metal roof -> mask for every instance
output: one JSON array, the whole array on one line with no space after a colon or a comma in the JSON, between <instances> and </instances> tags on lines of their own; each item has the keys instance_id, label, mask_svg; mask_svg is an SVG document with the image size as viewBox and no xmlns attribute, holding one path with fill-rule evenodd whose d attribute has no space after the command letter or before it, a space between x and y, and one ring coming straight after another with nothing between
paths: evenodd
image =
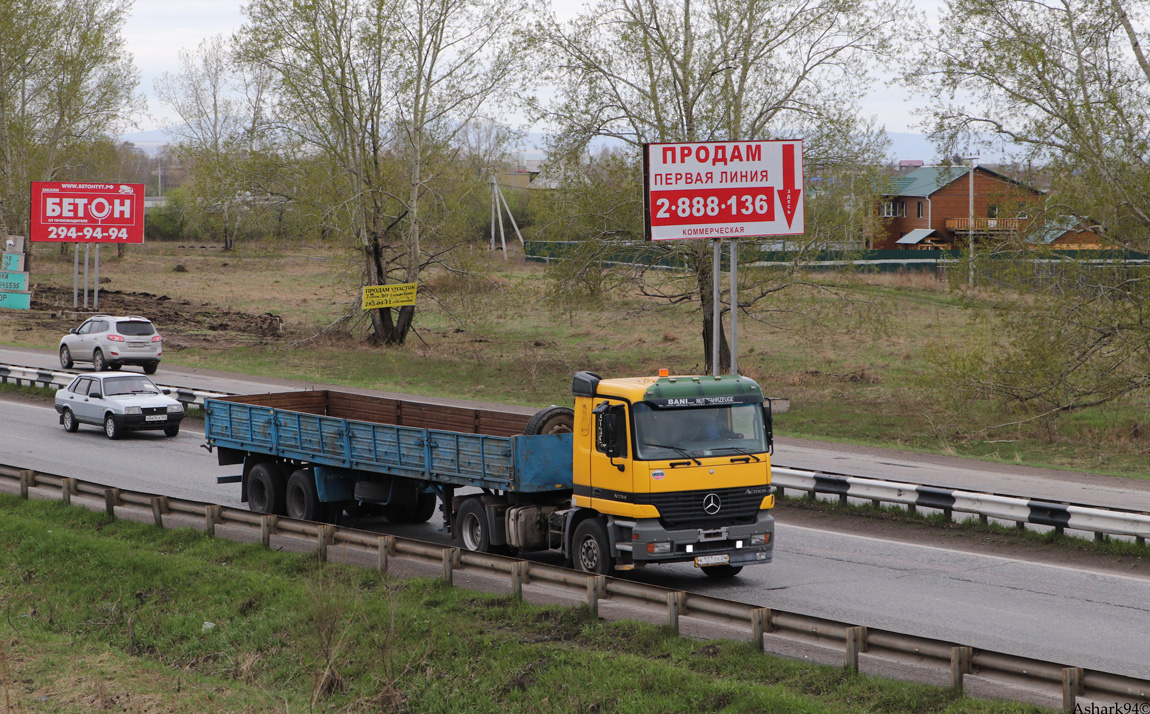
<instances>
[{"instance_id":1,"label":"metal roof","mask_svg":"<svg viewBox=\"0 0 1150 714\"><path fill-rule=\"evenodd\" d=\"M972 168L963 166L930 166L916 169L905 176L891 178L889 189L883 195L890 196L904 196L927 197L959 179L967 177ZM1025 188L1040 195L1041 191L1008 176L983 166L976 166L975 169L1008 182Z\"/></svg>"},{"instance_id":2,"label":"metal roof","mask_svg":"<svg viewBox=\"0 0 1150 714\"><path fill-rule=\"evenodd\" d=\"M932 235L942 238L934 229L915 229L905 235L896 241L897 244L910 245L916 245Z\"/></svg>"}]
</instances>

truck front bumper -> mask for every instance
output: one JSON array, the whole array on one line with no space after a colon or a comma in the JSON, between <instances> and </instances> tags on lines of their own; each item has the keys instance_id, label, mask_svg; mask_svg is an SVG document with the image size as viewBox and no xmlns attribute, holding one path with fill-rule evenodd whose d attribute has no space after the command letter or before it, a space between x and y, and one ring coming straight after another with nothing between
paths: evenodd
<instances>
[{"instance_id":1,"label":"truck front bumper","mask_svg":"<svg viewBox=\"0 0 1150 714\"><path fill-rule=\"evenodd\" d=\"M664 528L657 519L637 519L628 534L620 522L616 524L618 557L625 562L628 555L634 564L685 562L692 562L699 558L728 555L730 565L747 565L768 563L772 560L774 519L769 511L762 510L757 513L755 522L741 525L730 525L712 529L691 529L669 530ZM763 544L751 544L755 536L762 536Z\"/></svg>"}]
</instances>

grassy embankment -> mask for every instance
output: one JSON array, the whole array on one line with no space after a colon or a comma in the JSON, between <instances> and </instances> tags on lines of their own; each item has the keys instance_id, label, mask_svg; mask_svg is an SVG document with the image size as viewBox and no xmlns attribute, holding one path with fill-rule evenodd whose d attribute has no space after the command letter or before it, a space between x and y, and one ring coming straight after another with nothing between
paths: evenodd
<instances>
[{"instance_id":1,"label":"grassy embankment","mask_svg":"<svg viewBox=\"0 0 1150 714\"><path fill-rule=\"evenodd\" d=\"M231 253L152 244L130 248L124 260L105 258L100 270L112 289L139 290L256 313L272 312L282 316L290 334L277 339L226 341L183 349L169 344L167 363L370 388L529 405L569 404L570 375L581 368L608 375L647 374L665 366L677 374L702 371L700 321L696 304L669 306L629 291L618 291L591 309L556 315L545 306L545 267L475 251L469 259L473 277L430 272L421 291L415 331L402 348L373 348L363 343L365 327L357 309L360 266L352 254L319 247L242 245ZM1010 296L960 293L928 276L869 276L852 280L850 302L822 290L800 288L774 296L769 323L743 319L739 329L740 369L763 384L768 395L790 398L793 410L778 419L779 435L922 450L1006 462L1150 477L1150 436L1145 398L1139 397L1063 416L1056 440L1040 425L987 430L983 427L1015 420L989 399L956 411L939 395L929 352L943 343L964 344ZM70 286L72 262L38 246L34 282ZM54 349L61 330L0 329L0 341ZM311 340L323 327L348 314L358 316Z\"/></svg>"},{"instance_id":2,"label":"grassy embankment","mask_svg":"<svg viewBox=\"0 0 1150 714\"><path fill-rule=\"evenodd\" d=\"M394 580L369 570L320 563L316 558L212 539L187 529L161 530L50 502L23 501L0 495L0 549L9 554L0 575L0 607L5 613L5 634L0 640L0 711L72 712L115 711L158 713L339 711L344 712L744 712L1034 712L1022 705L961 699L946 689L888 681L761 655L742 643L683 640L663 627L593 621L585 608L535 607L506 598L453 589L436 580Z\"/></svg>"}]
</instances>

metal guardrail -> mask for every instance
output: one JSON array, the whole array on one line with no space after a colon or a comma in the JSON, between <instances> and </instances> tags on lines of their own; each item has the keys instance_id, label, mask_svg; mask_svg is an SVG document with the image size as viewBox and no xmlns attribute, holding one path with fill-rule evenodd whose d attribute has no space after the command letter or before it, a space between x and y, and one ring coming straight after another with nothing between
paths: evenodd
<instances>
[{"instance_id":1,"label":"metal guardrail","mask_svg":"<svg viewBox=\"0 0 1150 714\"><path fill-rule=\"evenodd\" d=\"M947 489L879 479L833 475L778 466L772 466L772 484L781 497L787 489L804 492L812 497L821 494L837 495L843 504L851 498L868 500L877 505L884 503L903 504L913 511L919 507L940 510L948 516L955 512L977 515L984 521L990 518L1015 522L1020 529L1032 524L1053 527L1059 534L1068 529L1094 533L1096 541L1110 535L1133 537L1138 545L1145 545L1146 538L1150 536L1150 514L1139 512L1005 496L955 489Z\"/></svg>"},{"instance_id":2,"label":"metal guardrail","mask_svg":"<svg viewBox=\"0 0 1150 714\"><path fill-rule=\"evenodd\" d=\"M28 498L32 488L58 492L60 499L71 506L73 495L87 495L103 500L106 512L114 518L118 507L150 508L155 525L164 528L164 516L173 513L203 518L204 530L215 537L217 524L260 532L260 543L269 548L271 535L314 541L318 558L326 560L330 546L376 554L378 570L387 572L393 559L403 559L441 566L443 579L452 585L456 570L508 576L513 596L521 599L524 583L539 581L583 597L592 613L597 614L600 600L616 601L652 612L678 633L683 616L746 628L748 641L760 652L765 651L764 634L772 634L793 640L824 645L843 645L845 668L857 673L862 652L949 670L953 688L962 691L966 674L997 682L1061 691L1064 711L1075 712L1078 697L1115 698L1134 703L1138 712L1150 706L1150 680L986 650L955 643L837 621L598 575L592 575L555 566L338 526L253 513L246 510L129 491L14 466L0 465L0 481L18 482L21 497Z\"/></svg>"},{"instance_id":3,"label":"metal guardrail","mask_svg":"<svg viewBox=\"0 0 1150 714\"><path fill-rule=\"evenodd\" d=\"M78 373L48 370L16 365L0 365L0 383L34 387L45 389L59 389L68 385ZM161 385L157 385L171 390L172 396L186 406L203 407L205 399L229 396L228 394Z\"/></svg>"}]
</instances>

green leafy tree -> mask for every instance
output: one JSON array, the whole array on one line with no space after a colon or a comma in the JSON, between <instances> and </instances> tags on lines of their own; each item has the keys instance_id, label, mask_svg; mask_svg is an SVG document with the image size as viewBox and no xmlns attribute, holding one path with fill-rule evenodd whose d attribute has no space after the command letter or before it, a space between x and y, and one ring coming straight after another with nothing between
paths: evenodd
<instances>
[{"instance_id":1,"label":"green leafy tree","mask_svg":"<svg viewBox=\"0 0 1150 714\"><path fill-rule=\"evenodd\" d=\"M0 231L28 234L29 182L54 180L77 175L92 167L93 145L118 137L133 111L143 106L143 99L134 93L139 78L125 49L122 31L130 5L129 0L8 0L0 3Z\"/></svg>"},{"instance_id":2,"label":"green leafy tree","mask_svg":"<svg viewBox=\"0 0 1150 714\"><path fill-rule=\"evenodd\" d=\"M1053 178L1045 215L1034 222L1036 234L1052 224L1092 228L1111 246L1143 251L1150 248L1150 68L1144 48L1148 36L1145 7L1125 0L1037 2L1018 0L951 0L908 81L930 92L938 108L929 114L933 133L944 148L1009 143L1022 163L1045 168ZM1145 389L1150 381L1150 293L1144 268L1120 265L1121 253L1109 254L1117 265L1102 266L1092 260L1036 253L1021 243L993 277L1011 296L995 322L1001 344L984 354L970 355L974 347L959 347L939 352L940 384L974 398L991 396L1020 411L1020 418L1055 422L1060 414L1103 404Z\"/></svg>"}]
</instances>

